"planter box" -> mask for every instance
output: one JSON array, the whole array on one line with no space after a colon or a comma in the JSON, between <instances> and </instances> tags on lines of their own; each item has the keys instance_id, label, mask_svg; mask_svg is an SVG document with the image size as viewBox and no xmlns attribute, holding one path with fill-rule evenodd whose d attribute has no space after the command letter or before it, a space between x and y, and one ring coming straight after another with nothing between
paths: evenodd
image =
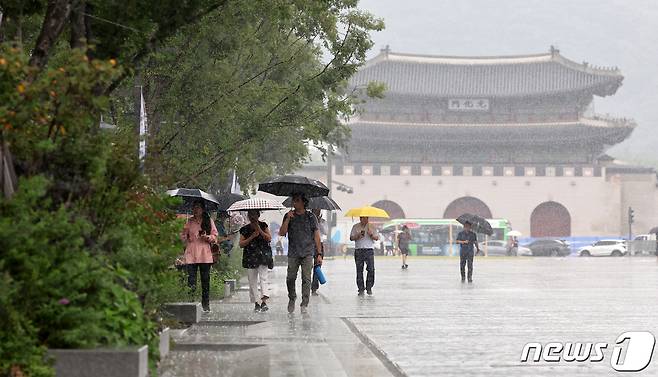
<instances>
[{"instance_id":1,"label":"planter box","mask_svg":"<svg viewBox=\"0 0 658 377\"><path fill-rule=\"evenodd\" d=\"M191 324L197 323L201 320L202 307L200 303L168 303L164 305L163 310L171 315L181 322Z\"/></svg>"},{"instance_id":2,"label":"planter box","mask_svg":"<svg viewBox=\"0 0 658 377\"><path fill-rule=\"evenodd\" d=\"M224 281L225 285L228 284L230 285L230 292L231 294L235 292L237 288L237 283L236 279L227 279L225 280Z\"/></svg>"},{"instance_id":3,"label":"planter box","mask_svg":"<svg viewBox=\"0 0 658 377\"><path fill-rule=\"evenodd\" d=\"M159 338L159 352L160 358L161 360L165 358L168 354L170 350L170 334L171 332L169 328L167 327L160 332Z\"/></svg>"},{"instance_id":4,"label":"planter box","mask_svg":"<svg viewBox=\"0 0 658 377\"><path fill-rule=\"evenodd\" d=\"M56 377L84 377L88 376L101 377L146 377L148 372L148 346L145 345L140 348L114 349L54 349L48 350L49 356L55 358L55 373Z\"/></svg>"}]
</instances>

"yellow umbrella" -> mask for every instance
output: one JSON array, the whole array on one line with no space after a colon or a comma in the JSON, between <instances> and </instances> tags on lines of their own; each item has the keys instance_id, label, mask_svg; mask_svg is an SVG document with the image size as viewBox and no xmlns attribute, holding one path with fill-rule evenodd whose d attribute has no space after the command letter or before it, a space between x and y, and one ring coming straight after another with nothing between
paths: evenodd
<instances>
[{"instance_id":1,"label":"yellow umbrella","mask_svg":"<svg viewBox=\"0 0 658 377\"><path fill-rule=\"evenodd\" d=\"M369 217L386 218L390 218L387 212L379 208L374 207L370 206L365 206L363 207L350 209L345 215L345 217Z\"/></svg>"}]
</instances>

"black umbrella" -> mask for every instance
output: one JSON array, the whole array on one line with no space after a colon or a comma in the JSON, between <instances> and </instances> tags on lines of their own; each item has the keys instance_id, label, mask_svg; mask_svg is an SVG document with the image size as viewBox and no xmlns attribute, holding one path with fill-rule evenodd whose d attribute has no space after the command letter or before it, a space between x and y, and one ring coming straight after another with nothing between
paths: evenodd
<instances>
[{"instance_id":1,"label":"black umbrella","mask_svg":"<svg viewBox=\"0 0 658 377\"><path fill-rule=\"evenodd\" d=\"M235 202L247 199L247 197L239 194L228 193L226 194L222 194L218 196L217 195L218 205L218 210L223 211L225 211Z\"/></svg>"},{"instance_id":2,"label":"black umbrella","mask_svg":"<svg viewBox=\"0 0 658 377\"><path fill-rule=\"evenodd\" d=\"M183 197L183 204L179 210L182 212L187 212L191 211L192 206L195 201L199 200L203 200L205 204L207 211L217 210L219 203L215 196L199 189L179 188L178 189L168 190L167 194L171 196Z\"/></svg>"},{"instance_id":3,"label":"black umbrella","mask_svg":"<svg viewBox=\"0 0 658 377\"><path fill-rule=\"evenodd\" d=\"M313 197L309 199L308 209L318 209L334 211L337 210L341 210L338 204L332 199L326 196L320 197ZM292 202L292 197L288 197L283 203L283 206L291 208L293 207Z\"/></svg>"},{"instance_id":4,"label":"black umbrella","mask_svg":"<svg viewBox=\"0 0 658 377\"><path fill-rule=\"evenodd\" d=\"M317 180L301 176L293 175L287 175L281 176L272 177L259 184L258 190L278 196L291 196L297 193L302 193L308 198L314 197L327 196L329 192L329 188L321 182Z\"/></svg>"},{"instance_id":5,"label":"black umbrella","mask_svg":"<svg viewBox=\"0 0 658 377\"><path fill-rule=\"evenodd\" d=\"M473 231L477 233L482 233L488 235L493 235L493 230L489 222L481 216L466 213L459 216L456 220L463 225L468 221L471 225Z\"/></svg>"}]
</instances>

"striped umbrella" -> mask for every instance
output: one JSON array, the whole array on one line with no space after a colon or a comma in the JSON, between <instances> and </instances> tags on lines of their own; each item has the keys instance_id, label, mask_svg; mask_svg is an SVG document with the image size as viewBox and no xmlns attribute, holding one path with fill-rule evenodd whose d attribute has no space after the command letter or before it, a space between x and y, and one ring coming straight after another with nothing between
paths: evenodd
<instances>
[{"instance_id":1,"label":"striped umbrella","mask_svg":"<svg viewBox=\"0 0 658 377\"><path fill-rule=\"evenodd\" d=\"M266 210L278 210L286 208L277 201L269 199L261 198L250 198L233 203L227 210L228 212L235 211L240 211L257 210L261 211Z\"/></svg>"}]
</instances>

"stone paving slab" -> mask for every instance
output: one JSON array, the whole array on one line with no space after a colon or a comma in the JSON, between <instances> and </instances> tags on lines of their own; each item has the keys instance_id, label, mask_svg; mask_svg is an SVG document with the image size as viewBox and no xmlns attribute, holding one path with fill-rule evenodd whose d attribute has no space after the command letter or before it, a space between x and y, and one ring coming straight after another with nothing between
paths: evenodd
<instances>
[{"instance_id":1,"label":"stone paving slab","mask_svg":"<svg viewBox=\"0 0 658 377\"><path fill-rule=\"evenodd\" d=\"M276 267L269 275L274 285L268 313L254 313L246 291L240 288L232 298L210 304L214 312L203 315L203 322L173 336L177 343L209 345L254 345L246 351L198 350L177 351L173 346L171 355L162 365L163 376L423 376L597 376L620 375L611 369L609 359L615 338L624 331L649 331L658 336L658 264L655 258L475 258L475 284L460 283L457 258L411 258L409 270L401 270L397 259L376 258L376 282L373 296L357 297L353 260L339 258L325 263L323 270L330 281L320 289L322 296L312 297L309 315L301 316L298 307L292 316L286 312L285 267ZM521 364L519 356L526 342L552 342L608 342L610 346L602 363ZM654 355L652 363L644 372L629 375L658 376L658 356Z\"/></svg>"}]
</instances>

